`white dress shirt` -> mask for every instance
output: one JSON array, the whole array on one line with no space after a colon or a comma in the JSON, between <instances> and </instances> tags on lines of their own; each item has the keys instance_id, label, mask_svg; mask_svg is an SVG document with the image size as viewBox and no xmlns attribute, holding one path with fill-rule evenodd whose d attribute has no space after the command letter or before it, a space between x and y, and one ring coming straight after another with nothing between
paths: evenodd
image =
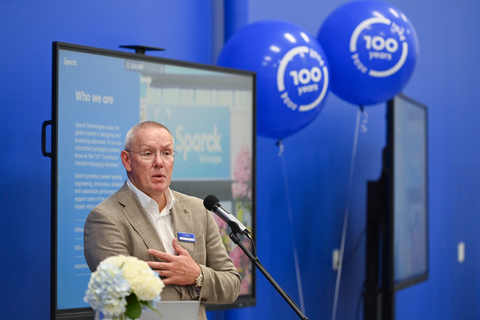
<instances>
[{"instance_id":1,"label":"white dress shirt","mask_svg":"<svg viewBox=\"0 0 480 320\"><path fill-rule=\"evenodd\" d=\"M171 210L175 204L175 200L171 191L169 188L165 191L166 203L165 207L160 213L157 202L133 185L134 184L127 178L127 184L135 194L139 200L141 205L147 213L159 236L167 253L174 255L177 255L172 245L172 241L174 237L174 229ZM157 250L160 248L152 248Z\"/></svg>"}]
</instances>

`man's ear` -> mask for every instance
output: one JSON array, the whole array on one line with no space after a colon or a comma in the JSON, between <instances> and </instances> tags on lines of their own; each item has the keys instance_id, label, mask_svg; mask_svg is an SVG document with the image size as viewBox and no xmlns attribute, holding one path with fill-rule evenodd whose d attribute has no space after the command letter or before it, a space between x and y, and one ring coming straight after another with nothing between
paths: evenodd
<instances>
[{"instance_id":1,"label":"man's ear","mask_svg":"<svg viewBox=\"0 0 480 320\"><path fill-rule=\"evenodd\" d=\"M130 155L127 151L123 150L122 150L121 154L121 158L123 165L127 171L128 172L132 171L131 170L131 160Z\"/></svg>"}]
</instances>

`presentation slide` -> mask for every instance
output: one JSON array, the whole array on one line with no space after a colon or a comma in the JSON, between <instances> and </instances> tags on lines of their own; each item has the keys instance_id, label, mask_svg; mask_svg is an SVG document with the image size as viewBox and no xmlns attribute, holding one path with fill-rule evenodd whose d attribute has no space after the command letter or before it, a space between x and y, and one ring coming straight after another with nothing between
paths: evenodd
<instances>
[{"instance_id":1,"label":"presentation slide","mask_svg":"<svg viewBox=\"0 0 480 320\"><path fill-rule=\"evenodd\" d=\"M120 158L126 133L133 125L146 120L157 121L168 127L174 137L176 155L172 180L172 189L201 197L223 190L219 197L223 206L239 217L248 228L253 229L252 194L253 177L252 160L253 154L254 76L205 69L200 67L155 62L117 57L106 54L94 54L77 50L60 49L58 53L57 106L57 179L56 183L57 235L57 310L90 307L83 300L91 273L85 261L83 250L83 231L85 220L91 209L118 190L126 181L126 174ZM242 259L235 259L235 264L244 275L243 294L248 294L252 292L251 263ZM218 221L228 252L234 250L225 234L227 227Z\"/></svg>"}]
</instances>

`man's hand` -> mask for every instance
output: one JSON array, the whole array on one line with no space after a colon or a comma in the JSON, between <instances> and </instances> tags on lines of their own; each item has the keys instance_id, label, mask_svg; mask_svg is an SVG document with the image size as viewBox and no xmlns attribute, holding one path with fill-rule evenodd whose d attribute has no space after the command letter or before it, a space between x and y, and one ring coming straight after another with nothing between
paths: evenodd
<instances>
[{"instance_id":1,"label":"man's hand","mask_svg":"<svg viewBox=\"0 0 480 320\"><path fill-rule=\"evenodd\" d=\"M172 242L173 249L178 253L178 256L173 255L153 249L148 249L148 253L165 261L166 262L155 262L147 261L148 265L161 276L165 285L169 284L184 285L193 285L201 270L199 265L194 261L187 251L178 244L175 237Z\"/></svg>"}]
</instances>

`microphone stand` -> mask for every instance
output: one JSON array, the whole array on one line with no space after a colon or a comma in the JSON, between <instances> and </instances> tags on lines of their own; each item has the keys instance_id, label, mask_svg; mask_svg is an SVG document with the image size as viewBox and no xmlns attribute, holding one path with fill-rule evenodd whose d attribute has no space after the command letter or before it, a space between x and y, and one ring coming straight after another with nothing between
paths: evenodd
<instances>
[{"instance_id":1,"label":"microphone stand","mask_svg":"<svg viewBox=\"0 0 480 320\"><path fill-rule=\"evenodd\" d=\"M302 320L309 320L302 312L295 303L285 292L275 281L263 266L260 262L258 258L253 255L243 244L236 234L232 231L229 236L235 244L239 246L242 250L255 265L263 274L285 300L297 314Z\"/></svg>"}]
</instances>

